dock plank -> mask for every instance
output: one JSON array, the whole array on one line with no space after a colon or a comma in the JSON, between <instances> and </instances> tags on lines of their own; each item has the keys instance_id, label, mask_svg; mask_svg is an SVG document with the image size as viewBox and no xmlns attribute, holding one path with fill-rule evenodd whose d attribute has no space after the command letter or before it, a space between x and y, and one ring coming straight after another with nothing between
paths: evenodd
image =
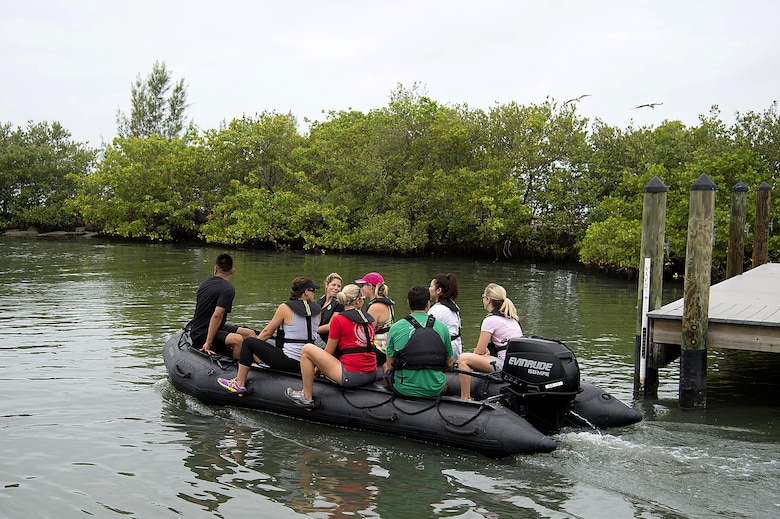
<instances>
[{"instance_id":1,"label":"dock plank","mask_svg":"<svg viewBox=\"0 0 780 519\"><path fill-rule=\"evenodd\" d=\"M709 325L707 339L709 347L780 353L780 263L768 263L714 285L710 289ZM684 299L679 299L648 313L651 342L659 344L682 345L682 320L684 308Z\"/></svg>"}]
</instances>

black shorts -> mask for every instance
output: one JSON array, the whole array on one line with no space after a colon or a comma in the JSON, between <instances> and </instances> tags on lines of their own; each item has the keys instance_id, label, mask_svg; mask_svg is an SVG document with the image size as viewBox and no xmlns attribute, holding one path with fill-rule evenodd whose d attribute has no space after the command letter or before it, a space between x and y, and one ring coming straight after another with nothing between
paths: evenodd
<instances>
[{"instance_id":1,"label":"black shorts","mask_svg":"<svg viewBox=\"0 0 780 519\"><path fill-rule=\"evenodd\" d=\"M211 350L223 356L232 357L232 350L226 346L225 342L229 333L237 333L239 327L234 325L225 325L217 331L212 343ZM205 344L206 335L192 336L193 347L199 349Z\"/></svg>"}]
</instances>

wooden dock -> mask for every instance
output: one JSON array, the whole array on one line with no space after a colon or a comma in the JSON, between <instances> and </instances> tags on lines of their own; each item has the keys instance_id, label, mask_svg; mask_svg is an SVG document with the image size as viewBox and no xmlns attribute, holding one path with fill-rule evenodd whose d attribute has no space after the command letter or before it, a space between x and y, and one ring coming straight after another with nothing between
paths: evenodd
<instances>
[{"instance_id":1,"label":"wooden dock","mask_svg":"<svg viewBox=\"0 0 780 519\"><path fill-rule=\"evenodd\" d=\"M710 348L732 349L780 353L780 263L767 263L711 286L707 337L706 346ZM684 299L680 299L648 313L649 341L657 345L677 346L677 356L682 340L682 320L684 308ZM670 360L670 355L660 355L667 358L657 363L660 367Z\"/></svg>"}]
</instances>

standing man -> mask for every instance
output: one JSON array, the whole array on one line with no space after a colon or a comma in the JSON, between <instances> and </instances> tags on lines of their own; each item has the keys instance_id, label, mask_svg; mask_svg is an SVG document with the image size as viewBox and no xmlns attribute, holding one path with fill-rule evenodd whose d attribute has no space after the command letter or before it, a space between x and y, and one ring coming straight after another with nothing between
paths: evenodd
<instances>
[{"instance_id":1,"label":"standing man","mask_svg":"<svg viewBox=\"0 0 780 519\"><path fill-rule=\"evenodd\" d=\"M201 283L197 292L196 307L193 319L189 323L190 330L193 346L208 354L219 354L238 359L243 339L256 336L255 332L250 329L226 324L227 314L232 310L232 304L235 294L235 289L229 281L235 271L232 257L228 254L221 254L217 257L214 269L214 275Z\"/></svg>"},{"instance_id":2,"label":"standing man","mask_svg":"<svg viewBox=\"0 0 780 519\"><path fill-rule=\"evenodd\" d=\"M430 306L430 293L428 287L417 285L409 288L407 300L412 313L391 326L388 337L386 352L387 356L385 372L394 391L405 396L438 396L442 391L446 382L445 371L449 371L453 364L453 353L449 329L444 323L427 314Z\"/></svg>"}]
</instances>

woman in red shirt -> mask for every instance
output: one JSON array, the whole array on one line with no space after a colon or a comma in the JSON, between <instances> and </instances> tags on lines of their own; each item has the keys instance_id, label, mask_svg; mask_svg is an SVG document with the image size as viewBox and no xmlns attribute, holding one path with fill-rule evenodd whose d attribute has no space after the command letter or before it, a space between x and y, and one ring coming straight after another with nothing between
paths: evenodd
<instances>
[{"instance_id":1,"label":"woman in red shirt","mask_svg":"<svg viewBox=\"0 0 780 519\"><path fill-rule=\"evenodd\" d=\"M373 345L374 333L373 318L361 310L364 302L364 297L360 288L353 283L343 288L338 295L338 300L346 309L331 319L327 347L323 350L313 344L303 345L300 361L303 384L303 390L299 391L287 387L286 394L296 404L306 407L314 406L313 387L316 369L333 381L346 387L353 387L365 385L374 382L376 377L377 361Z\"/></svg>"}]
</instances>

